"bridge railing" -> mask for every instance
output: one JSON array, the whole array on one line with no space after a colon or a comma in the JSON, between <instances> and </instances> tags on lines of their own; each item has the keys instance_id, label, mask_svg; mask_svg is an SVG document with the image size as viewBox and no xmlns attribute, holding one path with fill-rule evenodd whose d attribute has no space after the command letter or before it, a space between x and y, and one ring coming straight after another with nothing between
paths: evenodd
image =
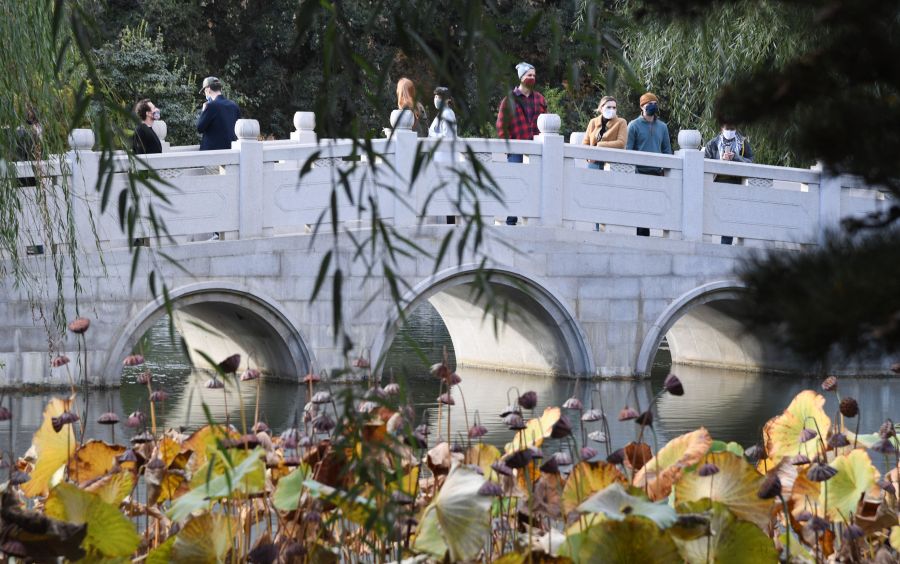
<instances>
[{"instance_id":1,"label":"bridge railing","mask_svg":"<svg viewBox=\"0 0 900 564\"><path fill-rule=\"evenodd\" d=\"M509 141L498 139L459 139L452 142L416 138L410 116L395 112L389 137L370 142L377 156L372 163L351 140L317 140L313 114L298 112L293 123L296 129L289 140L259 141L259 124L254 120L240 120L235 128L238 139L229 150L201 151L172 147L162 154L145 156L142 163L118 156L112 182L112 194L127 186L127 172L152 167L170 185L163 188L169 203L149 195L156 213L176 241L200 240L217 231L225 240L309 232L316 223L330 223L332 201L337 203L338 219L347 228L365 226L375 205L381 218L402 226L415 226L427 216L448 216L473 211L476 201L483 216L520 216L520 225L606 231L634 234L637 227L649 228L651 236L717 243L720 236L730 236L743 245L782 244L798 246L818 244L825 230L838 224L841 218L869 213L888 204L884 192L861 185L857 178L829 176L818 168L804 169L704 160L698 131L679 131L679 149L673 156L584 146L576 133L569 144L559 134L559 116L541 115L538 123L541 134L533 141ZM89 130L75 130L68 157L76 191L83 195L75 215L77 227L87 235L91 226L85 207L89 207L104 247L124 245L115 204L100 215L99 197L93 189L98 175L98 154L92 151L93 135ZM486 191L472 187L477 168L491 179ZM510 154L521 155L522 163L507 161ZM587 168L590 161L603 163L601 169ZM419 172L411 184L413 169Z\"/></svg>"}]
</instances>

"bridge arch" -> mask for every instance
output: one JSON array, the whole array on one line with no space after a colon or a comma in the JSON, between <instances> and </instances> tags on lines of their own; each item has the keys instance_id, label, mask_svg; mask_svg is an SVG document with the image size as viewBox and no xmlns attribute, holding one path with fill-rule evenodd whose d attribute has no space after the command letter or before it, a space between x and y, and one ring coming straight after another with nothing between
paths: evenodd
<instances>
[{"instance_id":1,"label":"bridge arch","mask_svg":"<svg viewBox=\"0 0 900 564\"><path fill-rule=\"evenodd\" d=\"M403 296L404 314L410 313L425 301L430 302L444 321L453 343L458 365L469 365L493 369L579 376L594 375L596 369L586 336L570 310L550 285L533 277L505 268L491 268L478 272L478 265L469 264L443 270L421 281ZM385 358L401 324L401 315L394 308L373 342L371 354L376 370L380 372ZM500 301L510 305L506 317L485 309L485 298L473 292L477 276L487 276L493 293ZM495 321L498 329L495 334Z\"/></svg>"},{"instance_id":2,"label":"bridge arch","mask_svg":"<svg viewBox=\"0 0 900 564\"><path fill-rule=\"evenodd\" d=\"M201 282L178 287L169 293L177 324L189 346L189 354L193 363L201 367L207 364L194 352L201 349L213 359L220 360L236 352L242 352L242 369L246 368L248 356L252 357L254 367L262 370L264 374L280 379L295 380L310 371L315 364L313 355L300 333L289 320L287 313L277 302L259 293L230 282ZM139 340L166 312L164 301L161 297L147 304L139 311L118 331L109 349L104 373L113 378L122 372L122 359L133 351Z\"/></svg>"},{"instance_id":3,"label":"bridge arch","mask_svg":"<svg viewBox=\"0 0 900 564\"><path fill-rule=\"evenodd\" d=\"M749 330L738 318L736 304L745 289L741 282L734 280L722 280L705 284L682 295L672 302L659 316L644 337L635 365L636 376L649 376L658 347L663 338L667 339L673 364L682 363L741 370L803 372L802 368L797 359L788 352L774 344L764 335Z\"/></svg>"}]
</instances>

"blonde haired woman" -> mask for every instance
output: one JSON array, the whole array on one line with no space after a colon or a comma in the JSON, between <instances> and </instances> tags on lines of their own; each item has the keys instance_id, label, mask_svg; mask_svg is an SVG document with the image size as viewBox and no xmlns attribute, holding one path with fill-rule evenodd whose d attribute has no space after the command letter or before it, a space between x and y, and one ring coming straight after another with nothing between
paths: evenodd
<instances>
[{"instance_id":1,"label":"blonde haired woman","mask_svg":"<svg viewBox=\"0 0 900 564\"><path fill-rule=\"evenodd\" d=\"M625 149L627 141L628 125L626 120L617 116L617 104L615 98L611 96L605 96L601 100L595 113L601 114L590 121L583 142L586 145L608 148ZM597 161L589 161L588 168L602 169L604 163Z\"/></svg>"},{"instance_id":2,"label":"blonde haired woman","mask_svg":"<svg viewBox=\"0 0 900 564\"><path fill-rule=\"evenodd\" d=\"M428 137L428 132L427 117L424 106L416 100L416 92L414 82L405 77L398 80L396 92L398 109L412 111L414 120L413 125L413 130L416 131L419 137Z\"/></svg>"}]
</instances>

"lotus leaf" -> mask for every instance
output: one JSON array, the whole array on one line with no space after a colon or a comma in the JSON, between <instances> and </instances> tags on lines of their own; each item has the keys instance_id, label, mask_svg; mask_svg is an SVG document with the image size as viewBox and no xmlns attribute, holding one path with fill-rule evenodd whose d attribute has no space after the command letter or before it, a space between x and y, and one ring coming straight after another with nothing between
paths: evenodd
<instances>
[{"instance_id":1,"label":"lotus leaf","mask_svg":"<svg viewBox=\"0 0 900 564\"><path fill-rule=\"evenodd\" d=\"M706 498L723 503L739 518L755 523L761 528L766 528L770 521L770 514L773 501L758 498L757 493L764 478L742 458L728 452L709 454L705 460L719 467L719 473L704 477L695 472L686 472L675 485L675 499L676 503L700 500Z\"/></svg>"},{"instance_id":2,"label":"lotus leaf","mask_svg":"<svg viewBox=\"0 0 900 564\"><path fill-rule=\"evenodd\" d=\"M839 472L826 482L821 489L820 503L827 504L828 517L846 522L851 522L861 497L872 488L879 477L879 472L872 464L868 454L863 450L857 449L836 458L829 464Z\"/></svg>"},{"instance_id":3,"label":"lotus leaf","mask_svg":"<svg viewBox=\"0 0 900 564\"><path fill-rule=\"evenodd\" d=\"M51 419L58 416L69 409L73 403L72 399L53 398L48 403L43 414L43 420L40 427L33 437L33 445L37 454L37 461L34 468L30 473L31 479L20 486L22 491L27 497L44 496L48 494L50 480L57 471L64 466L77 446L72 425L66 425L57 433L53 428Z\"/></svg>"},{"instance_id":4,"label":"lotus leaf","mask_svg":"<svg viewBox=\"0 0 900 564\"><path fill-rule=\"evenodd\" d=\"M457 464L450 472L444 484L426 510L426 518L429 513L434 514L438 528L448 549L451 561L466 561L474 559L482 549L491 533L490 515L491 499L477 494L485 479L472 469ZM421 547L419 538L416 539L416 549L434 554L433 532L426 530Z\"/></svg>"},{"instance_id":5,"label":"lotus leaf","mask_svg":"<svg viewBox=\"0 0 900 564\"><path fill-rule=\"evenodd\" d=\"M180 564L216 564L228 561L227 557L232 548L235 525L231 518L225 515L205 513L188 521L178 534L170 538L149 553L147 559L147 564L161 564L165 563Z\"/></svg>"},{"instance_id":6,"label":"lotus leaf","mask_svg":"<svg viewBox=\"0 0 900 564\"><path fill-rule=\"evenodd\" d=\"M85 490L93 493L100 497L103 501L112 505L118 507L121 503L132 491L136 483L135 475L130 472L118 472L102 478L101 479L87 486Z\"/></svg>"},{"instance_id":7,"label":"lotus leaf","mask_svg":"<svg viewBox=\"0 0 900 564\"><path fill-rule=\"evenodd\" d=\"M744 448L738 443L733 441L727 442L716 440L714 440L710 448L710 452L721 452L726 451L731 452L739 456L744 456Z\"/></svg>"},{"instance_id":8,"label":"lotus leaf","mask_svg":"<svg viewBox=\"0 0 900 564\"><path fill-rule=\"evenodd\" d=\"M140 542L140 538L133 524L120 512L117 507L105 502L99 495L85 491L72 484L64 482L56 486L50 493L45 504L45 512L49 517L71 523L87 525L87 534L81 546L88 552L88 558L95 561L99 557L113 558L130 556L137 548Z\"/></svg>"},{"instance_id":9,"label":"lotus leaf","mask_svg":"<svg viewBox=\"0 0 900 564\"><path fill-rule=\"evenodd\" d=\"M816 441L820 440L817 436L801 444L801 434L804 428L819 429L829 429L830 421L823 408L826 399L821 395L811 390L804 390L797 395L782 414L771 419L765 424L764 433L766 440L766 449L770 458L779 463L783 457L795 455L799 452L812 453L816 451Z\"/></svg>"},{"instance_id":10,"label":"lotus leaf","mask_svg":"<svg viewBox=\"0 0 900 564\"><path fill-rule=\"evenodd\" d=\"M652 521L641 517L628 517L622 520L604 520L567 539L560 549L560 555L569 557L576 562L596 562L600 554L605 564L632 564L638 562L642 564L666 564L680 561L678 550L671 538Z\"/></svg>"},{"instance_id":11,"label":"lotus leaf","mask_svg":"<svg viewBox=\"0 0 900 564\"><path fill-rule=\"evenodd\" d=\"M39 512L26 509L20 505L16 495L11 488L4 488L0 494L0 526L3 530L5 542L15 541L21 543L26 553L36 561L55 562L60 556L73 561L79 560L85 556L85 552L81 547L87 533L87 526L83 524L74 524L50 518Z\"/></svg>"},{"instance_id":12,"label":"lotus leaf","mask_svg":"<svg viewBox=\"0 0 900 564\"><path fill-rule=\"evenodd\" d=\"M643 442L631 442L624 446L624 464L635 472L639 471L652 457L652 452L648 444Z\"/></svg>"},{"instance_id":13,"label":"lotus leaf","mask_svg":"<svg viewBox=\"0 0 900 564\"><path fill-rule=\"evenodd\" d=\"M893 526L890 531L889 539L892 547L900 547L900 526Z\"/></svg>"},{"instance_id":14,"label":"lotus leaf","mask_svg":"<svg viewBox=\"0 0 900 564\"><path fill-rule=\"evenodd\" d=\"M68 462L67 468L69 479L80 484L84 484L107 474L115 465L117 456L125 452L126 447L119 445L111 445L101 440L90 440L78 448Z\"/></svg>"},{"instance_id":15,"label":"lotus leaf","mask_svg":"<svg viewBox=\"0 0 900 564\"><path fill-rule=\"evenodd\" d=\"M677 437L668 442L634 477L633 484L638 487L645 488L648 495L653 501L667 498L673 485L683 473L684 469L698 463L709 450L713 442L707 430L701 427L697 430Z\"/></svg>"},{"instance_id":16,"label":"lotus leaf","mask_svg":"<svg viewBox=\"0 0 900 564\"><path fill-rule=\"evenodd\" d=\"M302 485L305 480L309 478L310 472L309 466L305 464L301 464L287 475L279 479L273 495L273 504L279 511L294 511L298 507L302 492Z\"/></svg>"},{"instance_id":17,"label":"lotus leaf","mask_svg":"<svg viewBox=\"0 0 900 564\"><path fill-rule=\"evenodd\" d=\"M418 525L413 548L417 551L426 553L441 561L445 559L448 548L443 539L443 535L438 522L436 510L432 507L428 507L425 512L419 525Z\"/></svg>"},{"instance_id":18,"label":"lotus leaf","mask_svg":"<svg viewBox=\"0 0 900 564\"><path fill-rule=\"evenodd\" d=\"M180 521L195 511L207 506L213 501L238 494L248 494L257 493L263 490L265 486L265 466L263 461L264 451L258 448L243 456L243 461L232 468L227 468L220 474L209 471L209 463L201 470L204 480L188 492L177 499L168 512L168 517L174 521Z\"/></svg>"},{"instance_id":19,"label":"lotus leaf","mask_svg":"<svg viewBox=\"0 0 900 564\"><path fill-rule=\"evenodd\" d=\"M604 489L594 494L578 507L578 511L582 513L603 513L608 519L622 520L631 515L646 517L654 522L661 528L665 528L673 524L676 519L676 511L666 503L656 503L643 498L629 495L619 482L614 482Z\"/></svg>"},{"instance_id":20,"label":"lotus leaf","mask_svg":"<svg viewBox=\"0 0 900 564\"><path fill-rule=\"evenodd\" d=\"M726 562L730 564L755 564L763 562L777 562L778 554L770 538L758 527L752 523L737 519L722 503L714 502L710 507L710 502L704 500L679 504L679 512L696 513L707 511L710 515L711 538L703 537L692 540L673 539L683 558L690 564L705 564L709 562Z\"/></svg>"},{"instance_id":21,"label":"lotus leaf","mask_svg":"<svg viewBox=\"0 0 900 564\"><path fill-rule=\"evenodd\" d=\"M355 496L322 483L315 480L305 480L302 485L308 490L313 497L327 501L340 509L343 516L353 522L364 527L371 527L374 521L373 517L378 508L372 500L359 496Z\"/></svg>"},{"instance_id":22,"label":"lotus leaf","mask_svg":"<svg viewBox=\"0 0 900 564\"><path fill-rule=\"evenodd\" d=\"M549 437L552 431L553 426L558 422L561 416L561 411L559 407L547 407L539 418L530 419L526 424L526 428L516 433L514 439L504 447L507 454L533 446L540 446L545 438Z\"/></svg>"},{"instance_id":23,"label":"lotus leaf","mask_svg":"<svg viewBox=\"0 0 900 564\"><path fill-rule=\"evenodd\" d=\"M562 503L564 515L568 515L575 511L578 506L593 494L604 489L615 481L624 484L628 481L623 474L613 465L603 462L592 462L583 461L575 465L566 482L562 497Z\"/></svg>"},{"instance_id":24,"label":"lotus leaf","mask_svg":"<svg viewBox=\"0 0 900 564\"><path fill-rule=\"evenodd\" d=\"M494 564L539 564L570 563L573 561L567 557L562 557L549 554L543 551L534 551L530 552L509 552L498 559L494 560Z\"/></svg>"},{"instance_id":25,"label":"lotus leaf","mask_svg":"<svg viewBox=\"0 0 900 564\"><path fill-rule=\"evenodd\" d=\"M536 482L534 487L533 502L534 513L539 515L543 514L556 519L561 517L561 494L563 490L564 482L561 474L554 474L544 473Z\"/></svg>"},{"instance_id":26,"label":"lotus leaf","mask_svg":"<svg viewBox=\"0 0 900 564\"><path fill-rule=\"evenodd\" d=\"M494 481L499 481L498 475L491 469L491 465L499 459L501 454L498 448L492 445L483 443L479 443L471 446L467 451L465 455L465 463L478 465L484 473L484 476Z\"/></svg>"},{"instance_id":27,"label":"lotus leaf","mask_svg":"<svg viewBox=\"0 0 900 564\"><path fill-rule=\"evenodd\" d=\"M207 462L209 450L218 449L219 442L226 438L233 439L237 439L240 435L236 432L222 425L205 425L193 433L188 438L182 445L183 450L190 450L194 453L190 461L190 471L195 472Z\"/></svg>"}]
</instances>

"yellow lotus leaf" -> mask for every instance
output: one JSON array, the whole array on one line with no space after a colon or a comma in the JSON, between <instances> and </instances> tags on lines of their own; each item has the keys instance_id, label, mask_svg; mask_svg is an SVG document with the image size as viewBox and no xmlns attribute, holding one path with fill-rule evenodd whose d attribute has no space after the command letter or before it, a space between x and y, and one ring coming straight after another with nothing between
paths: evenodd
<instances>
[{"instance_id":1,"label":"yellow lotus leaf","mask_svg":"<svg viewBox=\"0 0 900 564\"><path fill-rule=\"evenodd\" d=\"M473 464L479 466L484 473L485 478L495 481L499 481L497 474L491 469L491 465L498 460L501 456L499 449L491 444L480 443L471 446L466 452L464 460L466 464Z\"/></svg>"},{"instance_id":2,"label":"yellow lotus leaf","mask_svg":"<svg viewBox=\"0 0 900 564\"><path fill-rule=\"evenodd\" d=\"M189 466L191 471L195 472L207 462L210 449L217 449L217 442L227 438L234 439L239 438L239 434L229 429L222 425L205 425L190 435L190 436L182 445L182 450L192 450L194 454L191 458Z\"/></svg>"},{"instance_id":3,"label":"yellow lotus leaf","mask_svg":"<svg viewBox=\"0 0 900 564\"><path fill-rule=\"evenodd\" d=\"M77 445L72 425L64 425L58 434L52 427L51 419L58 416L69 409L73 402L71 399L53 398L48 403L44 411L42 424L33 437L33 443L37 456L37 461L35 467L30 473L31 479L23 484L20 488L27 497L46 496L49 490L48 485L53 475L67 462Z\"/></svg>"},{"instance_id":4,"label":"yellow lotus leaf","mask_svg":"<svg viewBox=\"0 0 900 564\"><path fill-rule=\"evenodd\" d=\"M817 436L803 444L800 443L800 436L804 428L824 431L830 427L830 420L823 408L826 399L821 395L811 390L804 390L795 397L783 413L769 420L764 427L764 434L768 456L775 461L780 461L783 457L795 455L799 452L807 453L815 453Z\"/></svg>"},{"instance_id":5,"label":"yellow lotus leaf","mask_svg":"<svg viewBox=\"0 0 900 564\"><path fill-rule=\"evenodd\" d=\"M794 466L788 459L784 459L775 467L774 472L778 477L782 487L782 496L789 501L791 512L794 517L805 511L824 517L823 507L818 502L820 491L820 483L810 480L806 475L808 466Z\"/></svg>"},{"instance_id":6,"label":"yellow lotus leaf","mask_svg":"<svg viewBox=\"0 0 900 564\"><path fill-rule=\"evenodd\" d=\"M101 561L105 558L121 558L131 556L140 543L140 536L137 532L133 523L114 506L101 499L99 495L80 489L72 484L64 482L56 486L49 494L44 507L47 516L72 523L87 525L87 534L81 546L89 553L83 561L90 562Z\"/></svg>"},{"instance_id":7,"label":"yellow lotus leaf","mask_svg":"<svg viewBox=\"0 0 900 564\"><path fill-rule=\"evenodd\" d=\"M237 520L230 518L228 515L205 513L188 521L178 534L167 555L167 560L172 563L197 564L215 564L226 561L227 556L232 549Z\"/></svg>"},{"instance_id":8,"label":"yellow lotus leaf","mask_svg":"<svg viewBox=\"0 0 900 564\"><path fill-rule=\"evenodd\" d=\"M672 537L682 557L688 564L707 564L711 562L719 562L731 564L744 564L773 563L778 561L778 554L772 541L767 534L751 523L738 519L722 504L714 503L711 508L708 501L697 501L679 506L679 511L686 513L707 513L710 517L709 527L712 533L710 537L704 536L688 540Z\"/></svg>"},{"instance_id":9,"label":"yellow lotus leaf","mask_svg":"<svg viewBox=\"0 0 900 564\"><path fill-rule=\"evenodd\" d=\"M900 526L895 526L891 528L890 535L889 540L890 538L890 543L892 547L900 547Z\"/></svg>"},{"instance_id":10,"label":"yellow lotus leaf","mask_svg":"<svg viewBox=\"0 0 900 564\"><path fill-rule=\"evenodd\" d=\"M712 439L708 431L702 427L697 430L680 436L673 439L667 444L635 474L633 482L634 486L644 489L651 500L658 500L668 497L674 484L681 476L685 468L698 463L709 450L712 444Z\"/></svg>"},{"instance_id":11,"label":"yellow lotus leaf","mask_svg":"<svg viewBox=\"0 0 900 564\"><path fill-rule=\"evenodd\" d=\"M114 506L119 506L121 503L133 490L137 480L134 474L130 472L119 472L106 476L87 486L85 490L95 494L103 501Z\"/></svg>"},{"instance_id":12,"label":"yellow lotus leaf","mask_svg":"<svg viewBox=\"0 0 900 564\"><path fill-rule=\"evenodd\" d=\"M769 524L773 501L761 499L756 495L764 478L742 458L730 452L719 452L707 456L706 461L719 467L719 472L711 476L701 476L696 472L684 473L675 486L675 502L680 503L708 498L724 504L740 519L755 523L761 528L766 528Z\"/></svg>"},{"instance_id":13,"label":"yellow lotus leaf","mask_svg":"<svg viewBox=\"0 0 900 564\"><path fill-rule=\"evenodd\" d=\"M857 449L835 458L829 465L837 470L837 474L823 484L819 503L826 504L829 518L846 522L852 522L852 515L856 512L858 503L863 495L873 488L880 475L878 471L872 464L867 452L861 449Z\"/></svg>"},{"instance_id":14,"label":"yellow lotus leaf","mask_svg":"<svg viewBox=\"0 0 900 564\"><path fill-rule=\"evenodd\" d=\"M100 440L90 440L76 450L73 456L69 459L67 467L69 479L79 484L83 484L105 475L111 471L115 465L117 457L125 452L126 447L119 445L112 445Z\"/></svg>"},{"instance_id":15,"label":"yellow lotus leaf","mask_svg":"<svg viewBox=\"0 0 900 564\"><path fill-rule=\"evenodd\" d=\"M183 448L179 443L170 437L165 436L157 443L157 456L159 456L167 467L170 466L177 456L182 452Z\"/></svg>"},{"instance_id":16,"label":"yellow lotus leaf","mask_svg":"<svg viewBox=\"0 0 900 564\"><path fill-rule=\"evenodd\" d=\"M559 420L561 416L561 411L559 407L547 407L540 417L531 419L526 423L526 428L516 433L512 442L508 443L505 447L505 452L509 453L523 449L532 446L540 446L545 438L549 437L553 427Z\"/></svg>"},{"instance_id":17,"label":"yellow lotus leaf","mask_svg":"<svg viewBox=\"0 0 900 564\"><path fill-rule=\"evenodd\" d=\"M649 564L659 563L664 564L681 561L678 551L670 536L663 531L651 520L640 517L627 517L623 520L604 520L576 534L568 535L566 540L560 547L560 555L569 557L576 562L603 562L609 564L630 564L634 563Z\"/></svg>"},{"instance_id":18,"label":"yellow lotus leaf","mask_svg":"<svg viewBox=\"0 0 900 564\"><path fill-rule=\"evenodd\" d=\"M611 484L617 482L627 485L627 480L615 465L604 462L592 462L582 461L575 465L566 482L563 490L562 499L563 514L567 516L576 510L578 506L593 494L604 489Z\"/></svg>"}]
</instances>

